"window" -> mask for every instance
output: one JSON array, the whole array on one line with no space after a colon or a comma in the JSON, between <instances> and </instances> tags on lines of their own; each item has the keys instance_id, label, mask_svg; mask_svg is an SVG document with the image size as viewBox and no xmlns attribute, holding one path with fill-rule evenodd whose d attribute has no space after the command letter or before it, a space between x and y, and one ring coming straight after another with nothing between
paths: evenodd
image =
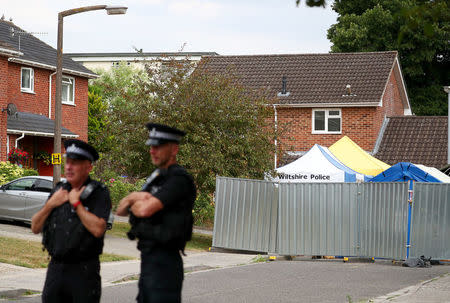
<instances>
[{"instance_id":1,"label":"window","mask_svg":"<svg viewBox=\"0 0 450 303\"><path fill-rule=\"evenodd\" d=\"M18 180L9 184L7 188L7 190L31 190L32 188L33 182L34 184L35 179L29 178L25 179Z\"/></svg>"},{"instance_id":2,"label":"window","mask_svg":"<svg viewBox=\"0 0 450 303\"><path fill-rule=\"evenodd\" d=\"M74 104L74 87L75 79L70 77L63 77L62 80L62 102L65 103L70 104Z\"/></svg>"},{"instance_id":3,"label":"window","mask_svg":"<svg viewBox=\"0 0 450 303\"><path fill-rule=\"evenodd\" d=\"M50 193L53 187L53 185L51 181L39 179L36 179L36 181L33 188L35 191L46 192Z\"/></svg>"},{"instance_id":4,"label":"window","mask_svg":"<svg viewBox=\"0 0 450 303\"><path fill-rule=\"evenodd\" d=\"M21 91L26 92L34 92L34 70L31 68L22 68L21 71Z\"/></svg>"},{"instance_id":5,"label":"window","mask_svg":"<svg viewBox=\"0 0 450 303\"><path fill-rule=\"evenodd\" d=\"M341 109L314 109L313 112L313 118L312 116L313 122L313 133L341 133Z\"/></svg>"}]
</instances>

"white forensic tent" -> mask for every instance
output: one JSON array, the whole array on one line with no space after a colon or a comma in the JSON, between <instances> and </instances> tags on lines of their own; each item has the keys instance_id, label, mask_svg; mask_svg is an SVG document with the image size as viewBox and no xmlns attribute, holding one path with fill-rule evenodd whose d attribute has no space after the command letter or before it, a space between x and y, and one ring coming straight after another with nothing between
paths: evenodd
<instances>
[{"instance_id":1,"label":"white forensic tent","mask_svg":"<svg viewBox=\"0 0 450 303\"><path fill-rule=\"evenodd\" d=\"M328 148L315 144L307 153L300 158L286 165L276 169L277 176L273 181L284 182L360 182L367 181L367 177L352 170L337 160L328 149Z\"/></svg>"},{"instance_id":2,"label":"white forensic tent","mask_svg":"<svg viewBox=\"0 0 450 303\"><path fill-rule=\"evenodd\" d=\"M443 173L439 170L437 168L425 166L420 164L414 164L421 169L434 177L439 180L443 183L450 183L450 177Z\"/></svg>"}]
</instances>

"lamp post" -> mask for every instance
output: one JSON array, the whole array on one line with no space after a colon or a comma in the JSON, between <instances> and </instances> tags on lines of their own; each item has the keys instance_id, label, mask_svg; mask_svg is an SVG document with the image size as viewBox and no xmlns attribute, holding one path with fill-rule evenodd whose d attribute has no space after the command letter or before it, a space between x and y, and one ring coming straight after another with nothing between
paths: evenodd
<instances>
[{"instance_id":1,"label":"lamp post","mask_svg":"<svg viewBox=\"0 0 450 303\"><path fill-rule=\"evenodd\" d=\"M447 141L448 155L447 164L450 164L450 86L444 86L444 90L448 95L448 143Z\"/></svg>"},{"instance_id":2,"label":"lamp post","mask_svg":"<svg viewBox=\"0 0 450 303\"><path fill-rule=\"evenodd\" d=\"M61 154L61 124L62 90L62 76L63 54L63 18L70 15L89 11L106 9L108 15L126 14L127 7L121 6L117 6L97 5L95 6L89 6L71 9L58 13L57 51L56 76L55 113L54 136L54 144L53 153ZM61 164L53 164L53 184L56 185L56 183L60 181L61 175Z\"/></svg>"}]
</instances>

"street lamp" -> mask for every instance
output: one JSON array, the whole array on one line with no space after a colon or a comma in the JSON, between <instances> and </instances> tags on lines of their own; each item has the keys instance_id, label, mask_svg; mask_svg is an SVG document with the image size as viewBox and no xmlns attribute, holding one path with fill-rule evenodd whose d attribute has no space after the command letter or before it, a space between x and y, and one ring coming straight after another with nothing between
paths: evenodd
<instances>
[{"instance_id":1,"label":"street lamp","mask_svg":"<svg viewBox=\"0 0 450 303\"><path fill-rule=\"evenodd\" d=\"M99 10L105 9L108 15L126 14L127 7L121 6L117 6L97 5L95 6L90 6L77 8L64 11L58 13L58 22L57 45L56 81L55 112L54 137L54 144L53 153L61 154L61 127L62 87L62 72L63 50L63 18L67 16L88 11ZM53 184L56 185L56 183L60 181L61 175L61 164L54 164L53 169Z\"/></svg>"},{"instance_id":2,"label":"street lamp","mask_svg":"<svg viewBox=\"0 0 450 303\"><path fill-rule=\"evenodd\" d=\"M448 95L448 142L447 146L448 150L448 155L447 164L450 164L450 86L444 86L444 90Z\"/></svg>"}]
</instances>

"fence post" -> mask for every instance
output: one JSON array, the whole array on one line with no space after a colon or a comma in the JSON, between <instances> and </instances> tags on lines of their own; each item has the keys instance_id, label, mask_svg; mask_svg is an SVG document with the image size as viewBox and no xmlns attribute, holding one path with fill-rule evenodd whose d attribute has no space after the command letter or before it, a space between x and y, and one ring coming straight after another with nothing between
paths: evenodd
<instances>
[{"instance_id":1,"label":"fence post","mask_svg":"<svg viewBox=\"0 0 450 303\"><path fill-rule=\"evenodd\" d=\"M413 196L413 185L414 181L413 180L409 180L408 200L408 225L407 232L406 259L410 258L409 257L409 252L411 244L410 245L411 229L411 219Z\"/></svg>"}]
</instances>

